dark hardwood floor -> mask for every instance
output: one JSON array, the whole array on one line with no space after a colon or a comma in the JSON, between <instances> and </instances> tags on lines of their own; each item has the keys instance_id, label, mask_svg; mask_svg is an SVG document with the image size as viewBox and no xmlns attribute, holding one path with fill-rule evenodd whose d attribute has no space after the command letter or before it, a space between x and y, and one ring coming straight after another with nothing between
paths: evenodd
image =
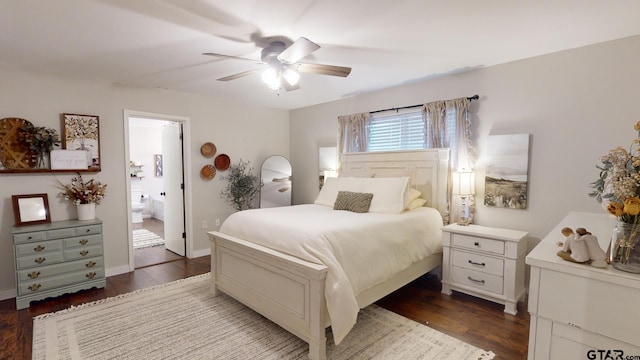
<instances>
[{"instance_id":1,"label":"dark hardwood floor","mask_svg":"<svg viewBox=\"0 0 640 360\"><path fill-rule=\"evenodd\" d=\"M426 323L433 328L486 350L490 350L496 353L496 359L526 359L528 339L529 316L524 303L518 304L518 314L514 316L505 314L501 305L458 293L448 296L440 293L441 287L438 278L433 275L426 275L379 301L378 305L421 323ZM103 289L93 289L32 303L30 308L17 311L15 305L15 299L0 301L0 359L31 359L32 317L42 314L61 310L73 305L77 305L200 274L210 271L210 256L191 259L183 258L179 260L139 269L133 272L107 278L107 286Z\"/></svg>"},{"instance_id":2,"label":"dark hardwood floor","mask_svg":"<svg viewBox=\"0 0 640 360\"><path fill-rule=\"evenodd\" d=\"M164 245L144 248L134 250L134 260L135 268L137 269L150 266L182 259L183 257L172 252L166 249ZM133 229L146 229L154 233L163 238L164 238L164 223L160 220L153 218L143 218L143 223L133 224Z\"/></svg>"}]
</instances>

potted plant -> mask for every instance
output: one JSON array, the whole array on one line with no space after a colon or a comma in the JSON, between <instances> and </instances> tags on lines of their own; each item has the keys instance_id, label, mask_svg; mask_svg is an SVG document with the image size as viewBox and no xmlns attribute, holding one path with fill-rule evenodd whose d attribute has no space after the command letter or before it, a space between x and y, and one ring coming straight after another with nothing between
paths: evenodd
<instances>
[{"instance_id":1,"label":"potted plant","mask_svg":"<svg viewBox=\"0 0 640 360\"><path fill-rule=\"evenodd\" d=\"M58 181L58 188L63 190L60 194L64 199L72 201L77 207L79 220L90 220L95 218L95 205L99 204L106 194L106 185L92 179L85 182L79 172L77 175L71 179L71 184L66 185Z\"/></svg>"},{"instance_id":2,"label":"potted plant","mask_svg":"<svg viewBox=\"0 0 640 360\"><path fill-rule=\"evenodd\" d=\"M37 155L37 159L36 168L42 169L43 168L47 168L46 155L52 151L54 146L60 146L60 137L55 129L44 127L36 127L31 124L21 127L21 135L20 140L28 144L30 150Z\"/></svg>"},{"instance_id":3,"label":"potted plant","mask_svg":"<svg viewBox=\"0 0 640 360\"><path fill-rule=\"evenodd\" d=\"M253 169L248 161L247 162L241 161L237 164L231 165L228 170L228 175L222 176L220 179L228 181L227 186L221 193L234 208L239 211L251 209L253 200L259 191L262 185L262 183L259 177L253 174Z\"/></svg>"}]
</instances>

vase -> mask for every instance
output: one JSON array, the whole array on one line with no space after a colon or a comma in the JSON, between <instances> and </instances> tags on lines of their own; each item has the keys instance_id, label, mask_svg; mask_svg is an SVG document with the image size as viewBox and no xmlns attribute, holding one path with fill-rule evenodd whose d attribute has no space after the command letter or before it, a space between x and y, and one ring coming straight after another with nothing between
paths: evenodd
<instances>
[{"instance_id":1,"label":"vase","mask_svg":"<svg viewBox=\"0 0 640 360\"><path fill-rule=\"evenodd\" d=\"M37 160L36 169L47 169L49 168L48 163L48 153L44 152L42 152L37 155Z\"/></svg>"},{"instance_id":2,"label":"vase","mask_svg":"<svg viewBox=\"0 0 640 360\"><path fill-rule=\"evenodd\" d=\"M623 222L618 222L612 233L612 237L610 251L610 260L613 267L626 272L636 273L640 273L640 224L631 224Z\"/></svg>"},{"instance_id":3,"label":"vase","mask_svg":"<svg viewBox=\"0 0 640 360\"><path fill-rule=\"evenodd\" d=\"M95 219L95 203L89 203L87 204L77 204L77 208L78 220L91 220Z\"/></svg>"}]
</instances>

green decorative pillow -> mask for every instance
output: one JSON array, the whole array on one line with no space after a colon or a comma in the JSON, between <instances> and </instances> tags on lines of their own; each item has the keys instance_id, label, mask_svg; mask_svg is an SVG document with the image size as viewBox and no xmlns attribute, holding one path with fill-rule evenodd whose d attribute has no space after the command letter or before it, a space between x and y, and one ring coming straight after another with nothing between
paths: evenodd
<instances>
[{"instance_id":1,"label":"green decorative pillow","mask_svg":"<svg viewBox=\"0 0 640 360\"><path fill-rule=\"evenodd\" d=\"M334 210L345 210L354 212L359 213L364 213L368 212L371 202L373 195L372 193L361 193L345 191L339 191L336 200L334 204Z\"/></svg>"}]
</instances>

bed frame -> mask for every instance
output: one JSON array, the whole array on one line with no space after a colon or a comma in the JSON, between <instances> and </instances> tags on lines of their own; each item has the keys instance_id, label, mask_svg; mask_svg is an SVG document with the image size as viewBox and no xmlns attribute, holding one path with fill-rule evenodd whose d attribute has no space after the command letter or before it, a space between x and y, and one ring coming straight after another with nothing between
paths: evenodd
<instances>
[{"instance_id":1,"label":"bed frame","mask_svg":"<svg viewBox=\"0 0 640 360\"><path fill-rule=\"evenodd\" d=\"M324 294L324 286L327 270L326 266L313 263L216 231L208 233L211 243L211 258L212 292L216 295L221 291L238 300L309 344L309 358L316 360L326 359L326 341L325 328L330 325ZM411 176L411 186L421 191L429 206L436 208L447 218L448 207L449 149L432 149L428 150L342 154L340 175L367 177ZM369 305L437 267L442 263L442 253L437 253L409 267L385 282L364 291L357 296L358 305L363 308Z\"/></svg>"}]
</instances>

